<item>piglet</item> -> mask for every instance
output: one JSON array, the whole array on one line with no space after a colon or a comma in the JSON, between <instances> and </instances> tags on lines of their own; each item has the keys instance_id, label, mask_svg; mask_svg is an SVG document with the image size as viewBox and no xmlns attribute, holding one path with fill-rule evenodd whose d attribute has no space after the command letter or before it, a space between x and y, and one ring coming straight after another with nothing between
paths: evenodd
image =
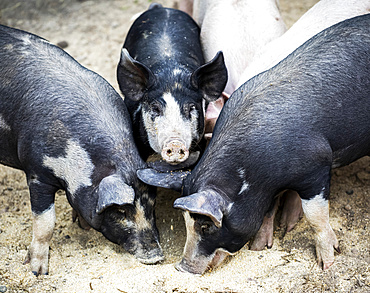
<instances>
[{"instance_id":1,"label":"piglet","mask_svg":"<svg viewBox=\"0 0 370 293\"><path fill-rule=\"evenodd\" d=\"M280 37L265 45L262 49L257 52L252 61L245 69L243 73L239 76L238 87L254 76L274 66L286 57L311 37L323 30L343 20L360 15L366 14L370 12L370 0L321 0L311 8L286 32ZM288 232L293 229L297 222L302 217L302 210L299 195L292 191L289 191L282 196L282 215L280 221L280 226ZM273 226L275 213L272 213L270 217L266 217L260 233L258 233L250 247L254 250L261 250L266 246L271 248L273 240ZM213 119L217 120L218 116Z\"/></svg>"},{"instance_id":2,"label":"piglet","mask_svg":"<svg viewBox=\"0 0 370 293\"><path fill-rule=\"evenodd\" d=\"M79 215L92 227L99 231L109 240L122 246L143 263L155 263L163 259L154 216L155 194L152 187L148 187L137 179L136 170L146 166L135 147L129 114L121 97L102 77L83 67L61 49L35 35L5 26L0 26L0 149L0 162L5 165L25 171L29 188L33 221L33 236L26 260L35 275L48 274L48 263L49 247L55 223L55 209L54 204L55 192L60 189L65 190L69 202Z\"/></svg>"},{"instance_id":3,"label":"piglet","mask_svg":"<svg viewBox=\"0 0 370 293\"><path fill-rule=\"evenodd\" d=\"M174 207L182 209L186 223L187 235L183 258L177 268L182 271L202 275L208 268L216 266L229 254L237 252L259 231L265 215L273 213L277 195L286 190L293 190L299 194L306 219L314 231L317 261L326 270L334 263L334 250L339 250L338 241L329 221L330 170L348 164L370 153L370 13L341 22L319 33L306 42L277 65L251 79L234 92L222 110L209 145L201 159L190 174L174 173L159 173L152 169L138 170L139 179L150 184L182 189L182 196L175 201Z\"/></svg>"},{"instance_id":4,"label":"piglet","mask_svg":"<svg viewBox=\"0 0 370 293\"><path fill-rule=\"evenodd\" d=\"M201 31L200 37L205 59L206 61L211 60L218 51L222 51L224 55L226 67L228 71L228 80L224 91L226 95L231 95L237 87L237 83L242 73L254 58L255 55L268 43L284 34L286 27L279 10L278 1L274 0L242 0L236 1L214 0L194 0L193 13L193 17L200 27Z\"/></svg>"},{"instance_id":5,"label":"piglet","mask_svg":"<svg viewBox=\"0 0 370 293\"><path fill-rule=\"evenodd\" d=\"M272 67L288 56L292 52L306 41L321 31L341 21L361 15L366 14L370 12L370 0L321 0L311 8L287 31L281 36L267 44L257 52L253 59L239 76L236 86L237 88L254 76Z\"/></svg>"},{"instance_id":6,"label":"piglet","mask_svg":"<svg viewBox=\"0 0 370 293\"><path fill-rule=\"evenodd\" d=\"M163 160L170 164L175 165L185 162L191 153L204 150L204 144L202 140L204 131L204 110L209 102L216 100L222 92L227 81L227 73L222 52L218 52L212 60L205 64L200 43L200 31L198 26L187 13L175 9L165 8L158 4L152 4L149 9L138 17L131 27L128 33L122 49L121 56L117 69L117 77L120 89L125 97L125 102L128 108L133 124L134 137L141 155L145 161L152 153L160 154Z\"/></svg>"}]
</instances>

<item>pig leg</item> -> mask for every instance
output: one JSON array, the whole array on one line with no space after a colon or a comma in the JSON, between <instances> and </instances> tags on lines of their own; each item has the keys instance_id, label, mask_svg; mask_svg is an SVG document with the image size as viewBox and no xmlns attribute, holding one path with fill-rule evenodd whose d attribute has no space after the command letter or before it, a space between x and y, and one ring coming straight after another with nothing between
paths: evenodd
<instances>
[{"instance_id":1,"label":"pig leg","mask_svg":"<svg viewBox=\"0 0 370 293\"><path fill-rule=\"evenodd\" d=\"M30 263L32 272L37 276L41 274L48 274L49 243L52 237L55 221L55 205L54 207L55 188L34 180L29 186L31 201L31 206L33 217L33 238L26 258L24 264Z\"/></svg>"},{"instance_id":2,"label":"pig leg","mask_svg":"<svg viewBox=\"0 0 370 293\"><path fill-rule=\"evenodd\" d=\"M322 192L313 198L307 200L302 198L302 207L307 220L313 229L315 233L316 251L317 259L318 263L324 270L329 268L333 264L334 260L334 249L340 253L339 244L337 239L330 225L329 220L329 206L327 197L324 197L325 187Z\"/></svg>"},{"instance_id":3,"label":"pig leg","mask_svg":"<svg viewBox=\"0 0 370 293\"><path fill-rule=\"evenodd\" d=\"M281 200L283 204L282 212L280 222L280 227L286 229L286 232L290 232L295 226L300 219L302 218L303 214L301 200L297 192L290 190L289 190L283 193Z\"/></svg>"},{"instance_id":4,"label":"pig leg","mask_svg":"<svg viewBox=\"0 0 370 293\"><path fill-rule=\"evenodd\" d=\"M279 204L279 200L276 200L273 210L265 216L262 224L253 241L251 247L250 245L250 250L258 251L262 250L267 246L268 250L272 247L273 243L273 238L274 220Z\"/></svg>"},{"instance_id":5,"label":"pig leg","mask_svg":"<svg viewBox=\"0 0 370 293\"><path fill-rule=\"evenodd\" d=\"M83 218L74 208L72 211L72 221L74 222L78 221L78 223L79 227L85 230L90 230L91 228L91 227Z\"/></svg>"}]
</instances>

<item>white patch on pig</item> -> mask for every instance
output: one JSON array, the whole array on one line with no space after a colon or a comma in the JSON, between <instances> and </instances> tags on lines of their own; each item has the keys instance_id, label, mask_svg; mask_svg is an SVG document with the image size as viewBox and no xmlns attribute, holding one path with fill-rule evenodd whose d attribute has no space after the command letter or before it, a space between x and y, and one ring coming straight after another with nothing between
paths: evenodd
<instances>
[{"instance_id":1,"label":"white patch on pig","mask_svg":"<svg viewBox=\"0 0 370 293\"><path fill-rule=\"evenodd\" d=\"M243 182L242 186L238 194L240 195L241 194L249 189L250 185L250 184L244 181Z\"/></svg>"},{"instance_id":2,"label":"white patch on pig","mask_svg":"<svg viewBox=\"0 0 370 293\"><path fill-rule=\"evenodd\" d=\"M145 211L143 207L144 206L141 206L139 201L136 201L136 209L135 220L136 226L138 231L142 231L147 229L151 229L151 226L149 222L145 216Z\"/></svg>"},{"instance_id":3,"label":"white patch on pig","mask_svg":"<svg viewBox=\"0 0 370 293\"><path fill-rule=\"evenodd\" d=\"M171 57L173 54L171 39L167 34L163 34L160 40L161 46L164 50L164 55L168 56L166 57Z\"/></svg>"},{"instance_id":4,"label":"white patch on pig","mask_svg":"<svg viewBox=\"0 0 370 293\"><path fill-rule=\"evenodd\" d=\"M55 207L53 203L47 210L40 214L33 213L33 238L29 250L28 260L31 266L31 270L44 274L48 272L48 265L49 243L52 237L56 217L55 216Z\"/></svg>"},{"instance_id":5,"label":"white patch on pig","mask_svg":"<svg viewBox=\"0 0 370 293\"><path fill-rule=\"evenodd\" d=\"M200 235L196 232L194 228L195 220L191 217L189 212L188 211L184 211L183 213L186 227L186 236L187 234L184 250L184 254L187 258L192 259L197 255L198 248L198 244L201 239Z\"/></svg>"},{"instance_id":6,"label":"white patch on pig","mask_svg":"<svg viewBox=\"0 0 370 293\"><path fill-rule=\"evenodd\" d=\"M147 39L149 35L147 31L145 31L142 33L142 37L145 39Z\"/></svg>"},{"instance_id":7,"label":"white patch on pig","mask_svg":"<svg viewBox=\"0 0 370 293\"><path fill-rule=\"evenodd\" d=\"M33 239L39 242L43 242L48 241L51 239L52 232L53 232L55 221L55 205L51 204L49 208L42 213L40 214L33 213Z\"/></svg>"},{"instance_id":8,"label":"white patch on pig","mask_svg":"<svg viewBox=\"0 0 370 293\"><path fill-rule=\"evenodd\" d=\"M91 176L94 169L94 165L91 161L88 153L74 140L70 139L67 143L66 150L66 156L54 158L54 157L45 156L43 162L43 166L50 168L53 172L55 176L65 181L67 184L68 191L73 195L80 187L85 186L89 186L92 184L91 180Z\"/></svg>"},{"instance_id":9,"label":"white patch on pig","mask_svg":"<svg viewBox=\"0 0 370 293\"><path fill-rule=\"evenodd\" d=\"M11 129L11 127L7 124L2 115L0 115L0 129L7 131L10 131Z\"/></svg>"},{"instance_id":10,"label":"white patch on pig","mask_svg":"<svg viewBox=\"0 0 370 293\"><path fill-rule=\"evenodd\" d=\"M179 105L171 93L164 93L163 98L166 103L163 115L156 117L154 122L151 117L151 113L143 111L142 112L143 119L145 128L148 134L148 140L150 145L155 152L160 153L165 144L168 140L177 139L183 142L186 148L189 149L191 145L192 139L198 140L199 136L197 131L198 119L198 112L193 111L189 120L184 118L181 114Z\"/></svg>"},{"instance_id":11,"label":"white patch on pig","mask_svg":"<svg viewBox=\"0 0 370 293\"><path fill-rule=\"evenodd\" d=\"M173 70L173 75L175 76L181 74L182 72L180 69L176 68Z\"/></svg>"},{"instance_id":12,"label":"white patch on pig","mask_svg":"<svg viewBox=\"0 0 370 293\"><path fill-rule=\"evenodd\" d=\"M325 188L323 188L321 193L317 195L313 198L308 200L304 199L302 199L302 206L304 213L310 217L319 218L320 218L321 213L328 205L328 200L324 199L324 196L323 198Z\"/></svg>"},{"instance_id":13,"label":"white patch on pig","mask_svg":"<svg viewBox=\"0 0 370 293\"><path fill-rule=\"evenodd\" d=\"M325 188L323 188L321 193L317 195L313 198L309 200L302 199L302 207L307 220L315 232L316 252L317 259L319 264L323 262L323 268L326 269L330 267L334 261L334 247L337 248L339 247L338 241L333 230L332 229L329 222L329 204L328 200L324 198L324 194Z\"/></svg>"}]
</instances>

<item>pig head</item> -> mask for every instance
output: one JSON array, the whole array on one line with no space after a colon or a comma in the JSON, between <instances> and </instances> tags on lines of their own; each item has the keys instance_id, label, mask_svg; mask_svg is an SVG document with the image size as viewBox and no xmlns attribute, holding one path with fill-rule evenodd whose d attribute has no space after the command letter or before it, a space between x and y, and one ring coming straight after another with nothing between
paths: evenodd
<instances>
[{"instance_id":1,"label":"pig head","mask_svg":"<svg viewBox=\"0 0 370 293\"><path fill-rule=\"evenodd\" d=\"M159 5L152 5L150 9L145 12L135 21L127 35L121 54L117 70L117 78L121 92L125 97L125 101L131 116L136 143L143 159L154 153L160 154L163 160L172 165L183 163L188 159L191 152L204 149L201 145L204 132L205 107L211 102L219 98L227 82L227 72L222 51L218 52L211 61L205 64L199 38L199 28L189 15L181 11L174 9L164 8Z\"/></svg>"},{"instance_id":2,"label":"pig head","mask_svg":"<svg viewBox=\"0 0 370 293\"><path fill-rule=\"evenodd\" d=\"M125 97L125 101L131 113L135 130L140 133L139 150L141 145L149 144L151 151L160 154L163 160L171 164L180 164L188 159L191 148L197 145L203 137L204 129L204 107L210 102L217 100L222 91L227 79L227 75L222 52L218 53L214 59L198 68L190 74L179 70L168 71L165 78L155 74L146 66L142 63L133 59L125 48L122 51L120 64L118 68L118 77L121 81L120 88Z\"/></svg>"},{"instance_id":3,"label":"pig head","mask_svg":"<svg viewBox=\"0 0 370 293\"><path fill-rule=\"evenodd\" d=\"M187 234L187 238L181 262L175 266L180 271L201 275L210 269L218 266L227 256L235 253L243 247L257 232L263 221L263 217L267 210L268 206L262 200L258 207L251 208L247 205L240 207L240 201L231 198L221 191L207 187L202 188L198 191L191 190L190 185L197 181L202 181L195 177L198 171L197 167L191 172L159 172L153 169L142 169L137 171L137 175L142 181L154 186L169 188L178 191L182 191L183 196L175 200L174 207L183 210ZM243 185L238 178L234 178L234 186ZM253 201L255 197L248 199ZM248 222L248 227L244 224ZM246 188L243 192L247 192ZM268 197L260 197L265 199Z\"/></svg>"},{"instance_id":4,"label":"pig head","mask_svg":"<svg viewBox=\"0 0 370 293\"><path fill-rule=\"evenodd\" d=\"M122 246L127 251L132 254L141 262L147 264L156 263L164 259L159 242L159 235L153 217L154 213L155 193L153 189L137 181L134 183L136 194L133 187L124 182L123 177L118 174L113 174L103 178L93 192L94 201L90 198L86 202L86 198L77 193L71 201L73 205L78 211L81 216L94 228L102 233L106 238L115 243ZM95 207L87 207L95 204ZM85 189L80 191L84 193Z\"/></svg>"}]
</instances>

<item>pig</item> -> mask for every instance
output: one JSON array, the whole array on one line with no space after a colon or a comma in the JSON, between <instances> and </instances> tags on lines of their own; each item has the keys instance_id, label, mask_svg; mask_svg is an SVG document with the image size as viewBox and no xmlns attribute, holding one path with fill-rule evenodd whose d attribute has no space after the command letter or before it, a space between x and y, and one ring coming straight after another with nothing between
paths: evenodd
<instances>
[{"instance_id":1,"label":"pig","mask_svg":"<svg viewBox=\"0 0 370 293\"><path fill-rule=\"evenodd\" d=\"M370 0L321 0L310 9L286 32L280 37L276 38L259 50L241 75L236 87L238 87L254 76L274 66L307 40L321 31L343 20L370 12ZM302 216L302 210L299 195L291 190L282 196L283 207L280 222L280 226L286 229L287 232L291 231ZM251 250L260 250L267 246L268 248L272 247L273 241L273 226L275 212L265 219L261 230L255 238L251 246ZM221 111L222 105L218 107L218 112L210 112L207 108L207 113L213 113L212 120L214 125L218 117L218 113ZM211 133L214 128L210 128L208 132Z\"/></svg>"},{"instance_id":2,"label":"pig","mask_svg":"<svg viewBox=\"0 0 370 293\"><path fill-rule=\"evenodd\" d=\"M90 226L99 231L109 240L123 247L143 263L155 263L163 259L154 217L155 189L144 184L137 179L136 170L145 167L145 163L140 156L134 142L129 114L121 96L99 75L85 68L60 48L33 34L5 26L0 26L0 128L0 162L5 165L25 171L29 189L33 222L33 236L25 262L30 264L30 268L35 275L48 274L48 261L49 247L55 223L55 208L54 204L55 192L60 189L65 190L70 205Z\"/></svg>"},{"instance_id":3,"label":"pig","mask_svg":"<svg viewBox=\"0 0 370 293\"><path fill-rule=\"evenodd\" d=\"M117 80L132 120L135 140L141 156L145 160L154 153L159 154L165 162L174 165L186 162L190 154L204 150L204 110L208 103L217 99L222 92L227 81L227 73L222 52L218 52L210 62L205 63L200 43L200 29L188 14L179 10L169 8L165 8L158 4L152 4L149 9L138 17L131 27L124 42L119 63L117 67Z\"/></svg>"},{"instance_id":4,"label":"pig","mask_svg":"<svg viewBox=\"0 0 370 293\"><path fill-rule=\"evenodd\" d=\"M194 0L193 15L195 20L201 28L200 40L206 62L211 59L217 51L221 50L225 57L225 64L228 71L228 80L222 96L216 101L210 103L206 110L205 125L205 137L208 141L211 138L213 129L220 112L224 104L235 89L242 73L254 58L258 51L262 49L266 44L279 37L286 31L286 26L281 16L278 5L278 1L274 0L262 0L258 1L250 0L233 1L217 0Z\"/></svg>"},{"instance_id":5,"label":"pig","mask_svg":"<svg viewBox=\"0 0 370 293\"><path fill-rule=\"evenodd\" d=\"M350 163L364 156L370 155L370 65L370 14L346 20L328 28L314 36L274 67L252 78L235 91L225 105L217 122L209 146L191 173L160 173L152 169L137 170L139 178L149 184L182 190L182 196L174 201L174 207L183 210L187 232L183 258L177 266L178 270L202 275L208 268L216 266L228 255L237 252L258 232L265 216L273 213L277 195L286 190L292 190L299 194L306 219L314 231L317 262L326 270L334 263L334 249L339 251L338 241L329 221L330 170Z\"/></svg>"},{"instance_id":6,"label":"pig","mask_svg":"<svg viewBox=\"0 0 370 293\"><path fill-rule=\"evenodd\" d=\"M254 76L272 67L282 60L306 41L321 31L337 23L346 19L365 14L370 12L370 0L321 0L311 8L287 31L281 36L273 40L258 51L253 59L239 76L236 86L237 88Z\"/></svg>"},{"instance_id":7,"label":"pig","mask_svg":"<svg viewBox=\"0 0 370 293\"><path fill-rule=\"evenodd\" d=\"M281 16L277 0L262 0L258 1L252 0L229 1L221 0L194 0L193 17L200 27L201 31L200 38L204 56L206 61L211 60L218 51L222 51L224 55L226 67L228 71L228 80L224 91L226 95L231 95L235 89L240 76L259 50L268 43L282 35L286 30L286 26Z\"/></svg>"}]
</instances>

